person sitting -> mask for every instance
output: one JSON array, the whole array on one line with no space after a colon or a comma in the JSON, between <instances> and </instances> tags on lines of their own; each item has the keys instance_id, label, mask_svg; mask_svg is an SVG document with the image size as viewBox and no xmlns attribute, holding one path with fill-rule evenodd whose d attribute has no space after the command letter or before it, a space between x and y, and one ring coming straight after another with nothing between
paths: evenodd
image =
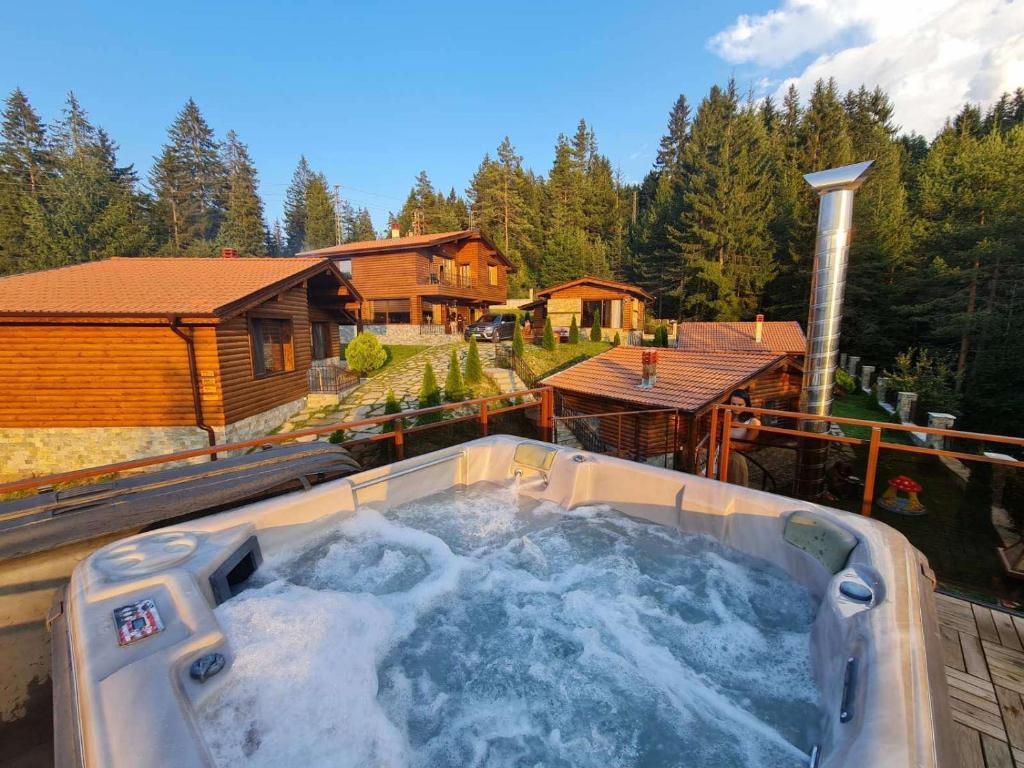
<instances>
[{"instance_id":1,"label":"person sitting","mask_svg":"<svg viewBox=\"0 0 1024 768\"><path fill-rule=\"evenodd\" d=\"M730 430L730 445L728 473L728 482L746 487L749 483L749 465L746 459L742 454L753 449L761 423L759 419L748 411L733 410L732 423ZM732 392L729 399L729 405L751 408L751 399L748 391L744 389L737 389Z\"/></svg>"}]
</instances>

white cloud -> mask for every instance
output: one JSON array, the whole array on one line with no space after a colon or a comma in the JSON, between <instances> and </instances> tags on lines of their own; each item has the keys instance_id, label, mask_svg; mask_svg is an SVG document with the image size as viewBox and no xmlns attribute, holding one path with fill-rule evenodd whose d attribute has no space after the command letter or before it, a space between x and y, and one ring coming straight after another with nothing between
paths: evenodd
<instances>
[{"instance_id":1,"label":"white cloud","mask_svg":"<svg viewBox=\"0 0 1024 768\"><path fill-rule=\"evenodd\" d=\"M784 0L781 6L762 15L742 16L708 42L711 48L730 63L746 63L777 71L808 55L816 57L798 73L783 80L776 93L780 95L794 82L804 97L818 78L834 77L842 89L880 85L891 97L896 107L895 120L905 128L930 136L940 129L945 118L967 101L988 104L1003 92L1024 85L1024 0L910 0L848 0L844 4L822 0Z\"/></svg>"}]
</instances>

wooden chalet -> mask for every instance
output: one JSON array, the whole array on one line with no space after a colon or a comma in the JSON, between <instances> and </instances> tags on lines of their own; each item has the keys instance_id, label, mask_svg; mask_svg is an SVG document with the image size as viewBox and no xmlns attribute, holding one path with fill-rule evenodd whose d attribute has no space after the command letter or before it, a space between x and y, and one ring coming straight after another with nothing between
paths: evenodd
<instances>
[{"instance_id":1,"label":"wooden chalet","mask_svg":"<svg viewBox=\"0 0 1024 768\"><path fill-rule=\"evenodd\" d=\"M755 321L737 322L681 322L677 325L676 348L697 351L703 350L756 352L763 351L789 355L802 361L806 351L806 336L797 321L765 321L761 314Z\"/></svg>"},{"instance_id":2,"label":"wooden chalet","mask_svg":"<svg viewBox=\"0 0 1024 768\"><path fill-rule=\"evenodd\" d=\"M8 450L6 462L19 462L35 472L69 468L84 461L93 464L265 434L302 406L309 391L309 369L317 362L336 361L340 354L338 323L354 321L362 297L331 260L300 258L115 258L106 260L0 279L0 439Z\"/></svg>"},{"instance_id":3,"label":"wooden chalet","mask_svg":"<svg viewBox=\"0 0 1024 768\"><path fill-rule=\"evenodd\" d=\"M602 331L602 335L610 340L618 333L624 342L631 331L643 332L647 302L653 301L653 296L637 286L590 276L584 276L578 279L538 291L536 300L521 306L522 310L532 312L531 322L534 329L542 329L547 318L551 319L552 326L557 328L570 327L573 316L584 335L592 326L596 316Z\"/></svg>"},{"instance_id":4,"label":"wooden chalet","mask_svg":"<svg viewBox=\"0 0 1024 768\"><path fill-rule=\"evenodd\" d=\"M299 255L331 258L342 273L351 276L352 283L364 298L361 319L365 323L382 326L399 325L433 325L452 333L456 332L459 324L466 325L486 313L490 306L504 303L507 297L508 274L515 268L495 245L477 229L401 237L395 229L390 239L354 242L307 252Z\"/></svg>"},{"instance_id":5,"label":"wooden chalet","mask_svg":"<svg viewBox=\"0 0 1024 768\"><path fill-rule=\"evenodd\" d=\"M646 348L617 347L544 379L540 384L552 386L556 392L556 415L569 417L578 416L593 417L565 421L586 448L641 460L669 453L677 455L680 468L692 468L708 436L712 405L726 402L734 389L747 388L754 406L796 411L802 380L802 367L792 356L766 351L723 351L659 349L655 384L649 388L642 387L642 356Z\"/></svg>"}]
</instances>

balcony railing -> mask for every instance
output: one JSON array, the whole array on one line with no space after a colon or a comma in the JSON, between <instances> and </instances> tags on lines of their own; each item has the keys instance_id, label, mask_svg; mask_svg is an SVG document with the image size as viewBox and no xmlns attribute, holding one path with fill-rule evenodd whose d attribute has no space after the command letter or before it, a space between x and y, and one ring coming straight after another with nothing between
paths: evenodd
<instances>
[{"instance_id":1,"label":"balcony railing","mask_svg":"<svg viewBox=\"0 0 1024 768\"><path fill-rule=\"evenodd\" d=\"M421 284L435 285L444 287L465 288L473 288L474 282L470 276L458 272L438 271L432 271Z\"/></svg>"}]
</instances>

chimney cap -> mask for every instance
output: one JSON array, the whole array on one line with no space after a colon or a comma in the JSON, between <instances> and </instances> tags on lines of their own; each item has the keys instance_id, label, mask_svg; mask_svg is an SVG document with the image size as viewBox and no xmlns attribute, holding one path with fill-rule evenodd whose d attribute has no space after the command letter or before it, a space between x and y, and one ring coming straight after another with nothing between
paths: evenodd
<instances>
[{"instance_id":1,"label":"chimney cap","mask_svg":"<svg viewBox=\"0 0 1024 768\"><path fill-rule=\"evenodd\" d=\"M222 258L237 258L238 254L237 249L228 247L221 248L221 254Z\"/></svg>"},{"instance_id":2,"label":"chimney cap","mask_svg":"<svg viewBox=\"0 0 1024 768\"><path fill-rule=\"evenodd\" d=\"M864 182L874 161L869 160L863 162L824 170L804 175L804 179L820 194L841 189L855 190Z\"/></svg>"}]
</instances>

